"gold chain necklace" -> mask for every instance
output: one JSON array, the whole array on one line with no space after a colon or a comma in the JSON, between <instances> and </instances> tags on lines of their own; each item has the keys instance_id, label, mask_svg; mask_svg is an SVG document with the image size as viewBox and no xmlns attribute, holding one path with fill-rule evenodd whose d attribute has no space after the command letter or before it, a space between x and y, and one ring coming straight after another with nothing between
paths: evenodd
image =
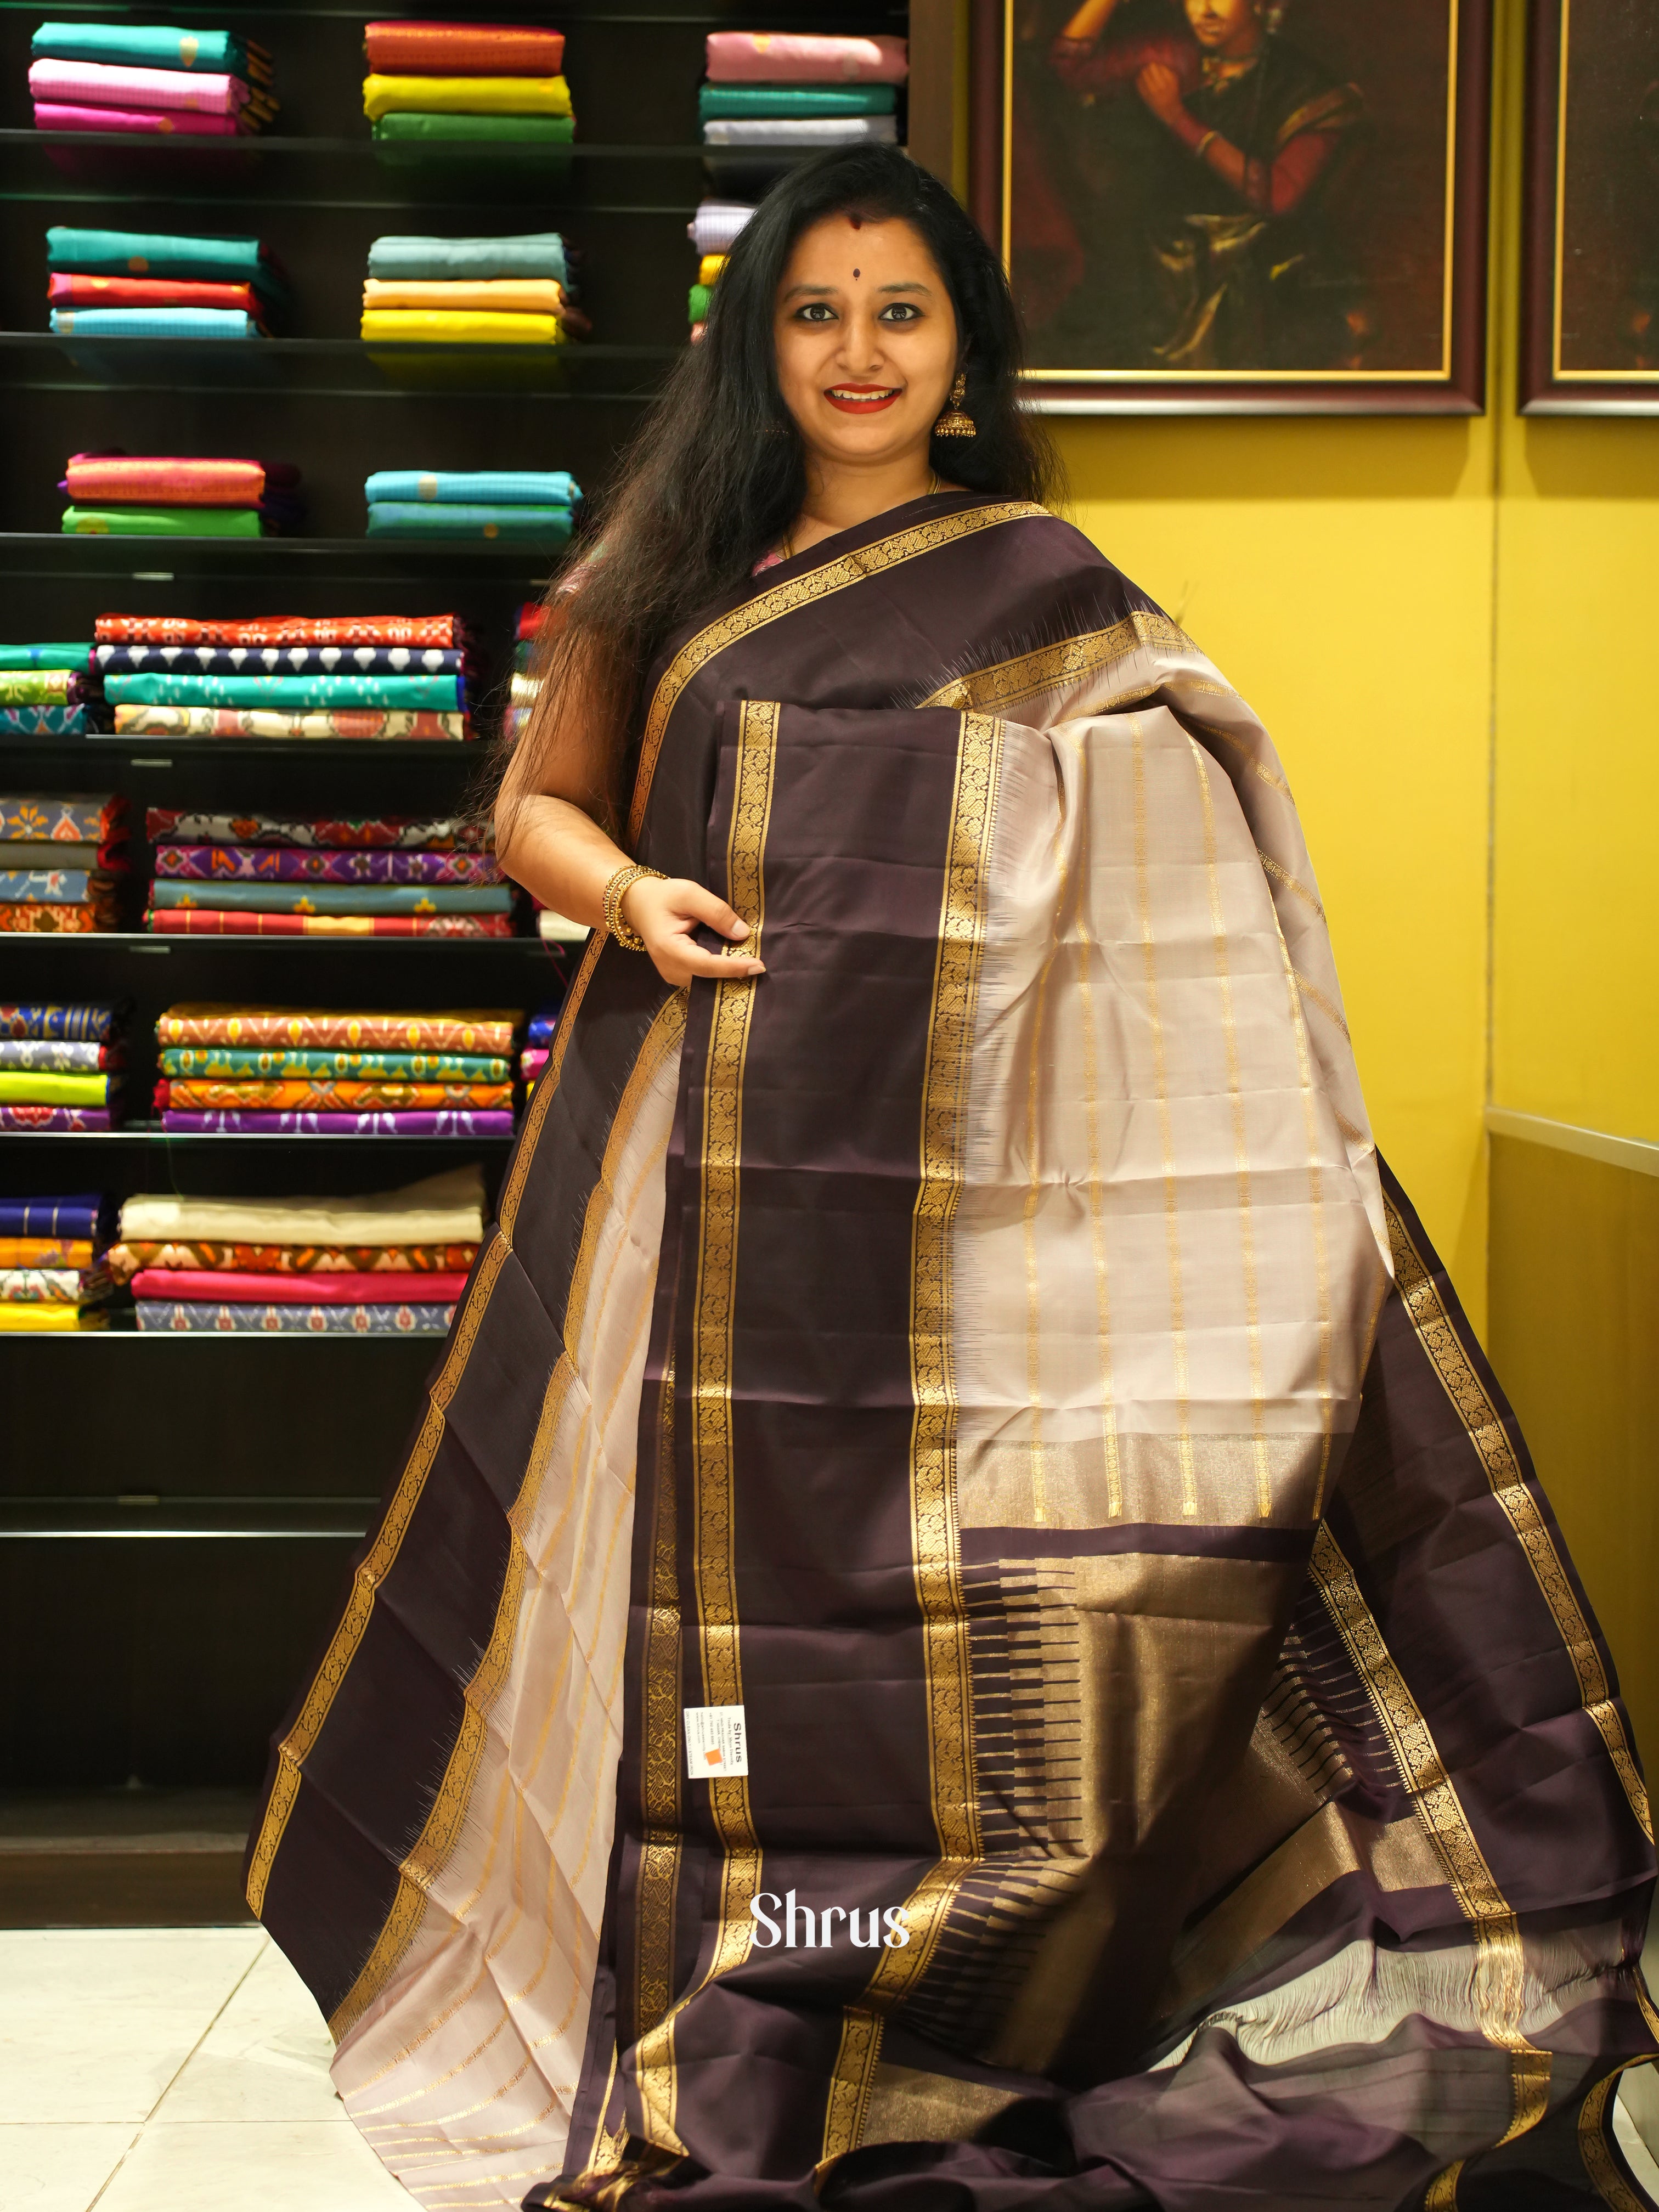
<instances>
[{"instance_id":1,"label":"gold chain necklace","mask_svg":"<svg viewBox=\"0 0 1659 2212\"><path fill-rule=\"evenodd\" d=\"M782 540L780 558L780 564L794 557L794 525L791 528ZM942 489L942 484L936 471L930 468L927 487L922 496L931 496Z\"/></svg>"}]
</instances>

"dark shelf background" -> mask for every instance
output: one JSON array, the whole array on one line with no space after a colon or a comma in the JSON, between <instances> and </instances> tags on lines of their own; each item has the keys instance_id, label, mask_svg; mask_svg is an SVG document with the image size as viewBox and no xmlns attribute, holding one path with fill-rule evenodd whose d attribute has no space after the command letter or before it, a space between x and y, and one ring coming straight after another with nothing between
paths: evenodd
<instances>
[{"instance_id":1,"label":"dark shelf background","mask_svg":"<svg viewBox=\"0 0 1659 2212\"><path fill-rule=\"evenodd\" d=\"M365 540L362 482L373 468L567 468L594 495L686 334L686 294L696 270L685 227L704 193L746 197L760 173L751 158L703 157L696 121L704 33L720 27L904 32L906 8L638 0L617 7L412 0L408 16L552 21L565 29L579 144L568 161L450 160L395 166L377 158L361 107L362 8L0 0L0 592L4 639L90 636L98 614L461 613L489 648L487 726L504 701L514 608L545 580L552 557L537 547ZM0 1337L0 1770L13 1788L247 1787L333 1613L356 1529L401 1463L440 1346L429 1340L140 1338ZM177 1000L406 1009L544 1004L573 957L525 942L0 938L0 998L108 998L130 1001L128 1086L142 1113L153 1075L155 1016ZM431 745L261 744L142 738L108 743L0 740L0 781L9 792L118 790L128 798L140 870L144 808L159 804L297 813L447 813L479 797L482 749ZM47 15L238 27L272 50L280 108L276 143L76 144L33 132L27 81L29 33ZM431 366L441 386L396 382L356 343L368 242L385 232L478 234L558 228L572 245L595 343L526 366L461 353ZM283 259L294 295L285 346L75 347L48 340L44 232L54 224L259 236ZM183 1139L137 1133L109 1140L0 1136L0 1190L342 1195L392 1187L476 1158L493 1205L509 1148L469 1140ZM58 482L70 453L104 448L289 459L301 467L308 509L304 537L258 542L62 538ZM183 1535L233 1522L267 1534ZM43 1534L118 1524L124 1535Z\"/></svg>"}]
</instances>

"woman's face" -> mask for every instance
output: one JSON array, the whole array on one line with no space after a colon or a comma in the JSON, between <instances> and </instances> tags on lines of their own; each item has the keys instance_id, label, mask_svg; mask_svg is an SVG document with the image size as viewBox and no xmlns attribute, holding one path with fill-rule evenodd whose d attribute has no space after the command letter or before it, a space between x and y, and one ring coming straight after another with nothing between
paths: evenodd
<instances>
[{"instance_id":1,"label":"woman's face","mask_svg":"<svg viewBox=\"0 0 1659 2212\"><path fill-rule=\"evenodd\" d=\"M880 465L927 442L957 371L958 338L955 316L943 277L919 233L904 220L872 220L839 214L819 221L798 238L781 276L774 312L778 381L785 404L812 453L843 465Z\"/></svg>"},{"instance_id":2,"label":"woman's face","mask_svg":"<svg viewBox=\"0 0 1659 2212\"><path fill-rule=\"evenodd\" d=\"M1186 14L1196 40L1206 52L1235 58L1255 52L1262 37L1258 0L1185 0Z\"/></svg>"}]
</instances>

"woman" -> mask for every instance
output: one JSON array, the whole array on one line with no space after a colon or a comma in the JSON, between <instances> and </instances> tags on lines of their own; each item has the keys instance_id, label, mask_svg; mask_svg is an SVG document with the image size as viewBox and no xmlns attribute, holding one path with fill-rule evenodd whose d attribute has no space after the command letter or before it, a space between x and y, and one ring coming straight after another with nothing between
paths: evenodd
<instances>
[{"instance_id":1,"label":"woman","mask_svg":"<svg viewBox=\"0 0 1659 2212\"><path fill-rule=\"evenodd\" d=\"M1277 34L1283 8L1263 0L1184 0L1184 20L1174 5L1115 27L1119 0L1085 0L1054 43L1051 63L1063 86L1091 105L1113 94L1140 103L1156 133L1150 147L1131 132L1108 227L1117 237L1102 243L1121 257L1126 217L1137 234L1144 357L1148 364L1174 369L1304 368L1352 364L1353 288L1333 277L1318 217L1341 149L1363 114L1358 88L1337 82L1318 62Z\"/></svg>"},{"instance_id":2,"label":"woman","mask_svg":"<svg viewBox=\"0 0 1659 2212\"><path fill-rule=\"evenodd\" d=\"M833 154L778 185L731 255L708 323L635 453L568 611L499 814L506 866L593 934L406 1468L368 1541L319 1676L281 1739L249 1863L249 1896L331 2014L347 2109L426 2205L1093 2206L1580 2202L1618 2064L1656 2048L1635 1960L1653 1871L1645 1802L1607 1658L1481 1359L1406 1201L1379 1182L1313 879L1272 746L1241 700L1175 626L1031 493L1046 468L1016 399L1013 315L998 266L944 189L893 153Z\"/></svg>"}]
</instances>

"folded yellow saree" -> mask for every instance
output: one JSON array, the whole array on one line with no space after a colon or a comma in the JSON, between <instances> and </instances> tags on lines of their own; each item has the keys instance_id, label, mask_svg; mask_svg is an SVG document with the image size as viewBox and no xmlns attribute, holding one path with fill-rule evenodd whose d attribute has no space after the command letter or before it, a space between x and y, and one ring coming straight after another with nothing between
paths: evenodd
<instances>
[{"instance_id":1,"label":"folded yellow saree","mask_svg":"<svg viewBox=\"0 0 1659 2212\"><path fill-rule=\"evenodd\" d=\"M363 305L368 309L471 310L520 314L559 314L564 305L563 288L556 279L515 279L392 281L368 278L363 286Z\"/></svg>"},{"instance_id":2,"label":"folded yellow saree","mask_svg":"<svg viewBox=\"0 0 1659 2212\"><path fill-rule=\"evenodd\" d=\"M0 1304L0 1331L34 1332L71 1332L84 1324L76 1306L42 1304ZM84 1326L102 1326L102 1316L94 1320L89 1316Z\"/></svg>"},{"instance_id":3,"label":"folded yellow saree","mask_svg":"<svg viewBox=\"0 0 1659 2212\"><path fill-rule=\"evenodd\" d=\"M568 86L564 77L463 76L451 77L369 74L363 82L363 112L372 121L392 112L568 116L573 112Z\"/></svg>"},{"instance_id":4,"label":"folded yellow saree","mask_svg":"<svg viewBox=\"0 0 1659 2212\"><path fill-rule=\"evenodd\" d=\"M565 337L564 326L553 314L430 309L387 309L366 307L362 317L362 337L367 340L473 343L559 343Z\"/></svg>"},{"instance_id":5,"label":"folded yellow saree","mask_svg":"<svg viewBox=\"0 0 1659 2212\"><path fill-rule=\"evenodd\" d=\"M698 284L711 288L717 280L726 264L726 255L721 252L706 254L701 258L697 279Z\"/></svg>"}]
</instances>

